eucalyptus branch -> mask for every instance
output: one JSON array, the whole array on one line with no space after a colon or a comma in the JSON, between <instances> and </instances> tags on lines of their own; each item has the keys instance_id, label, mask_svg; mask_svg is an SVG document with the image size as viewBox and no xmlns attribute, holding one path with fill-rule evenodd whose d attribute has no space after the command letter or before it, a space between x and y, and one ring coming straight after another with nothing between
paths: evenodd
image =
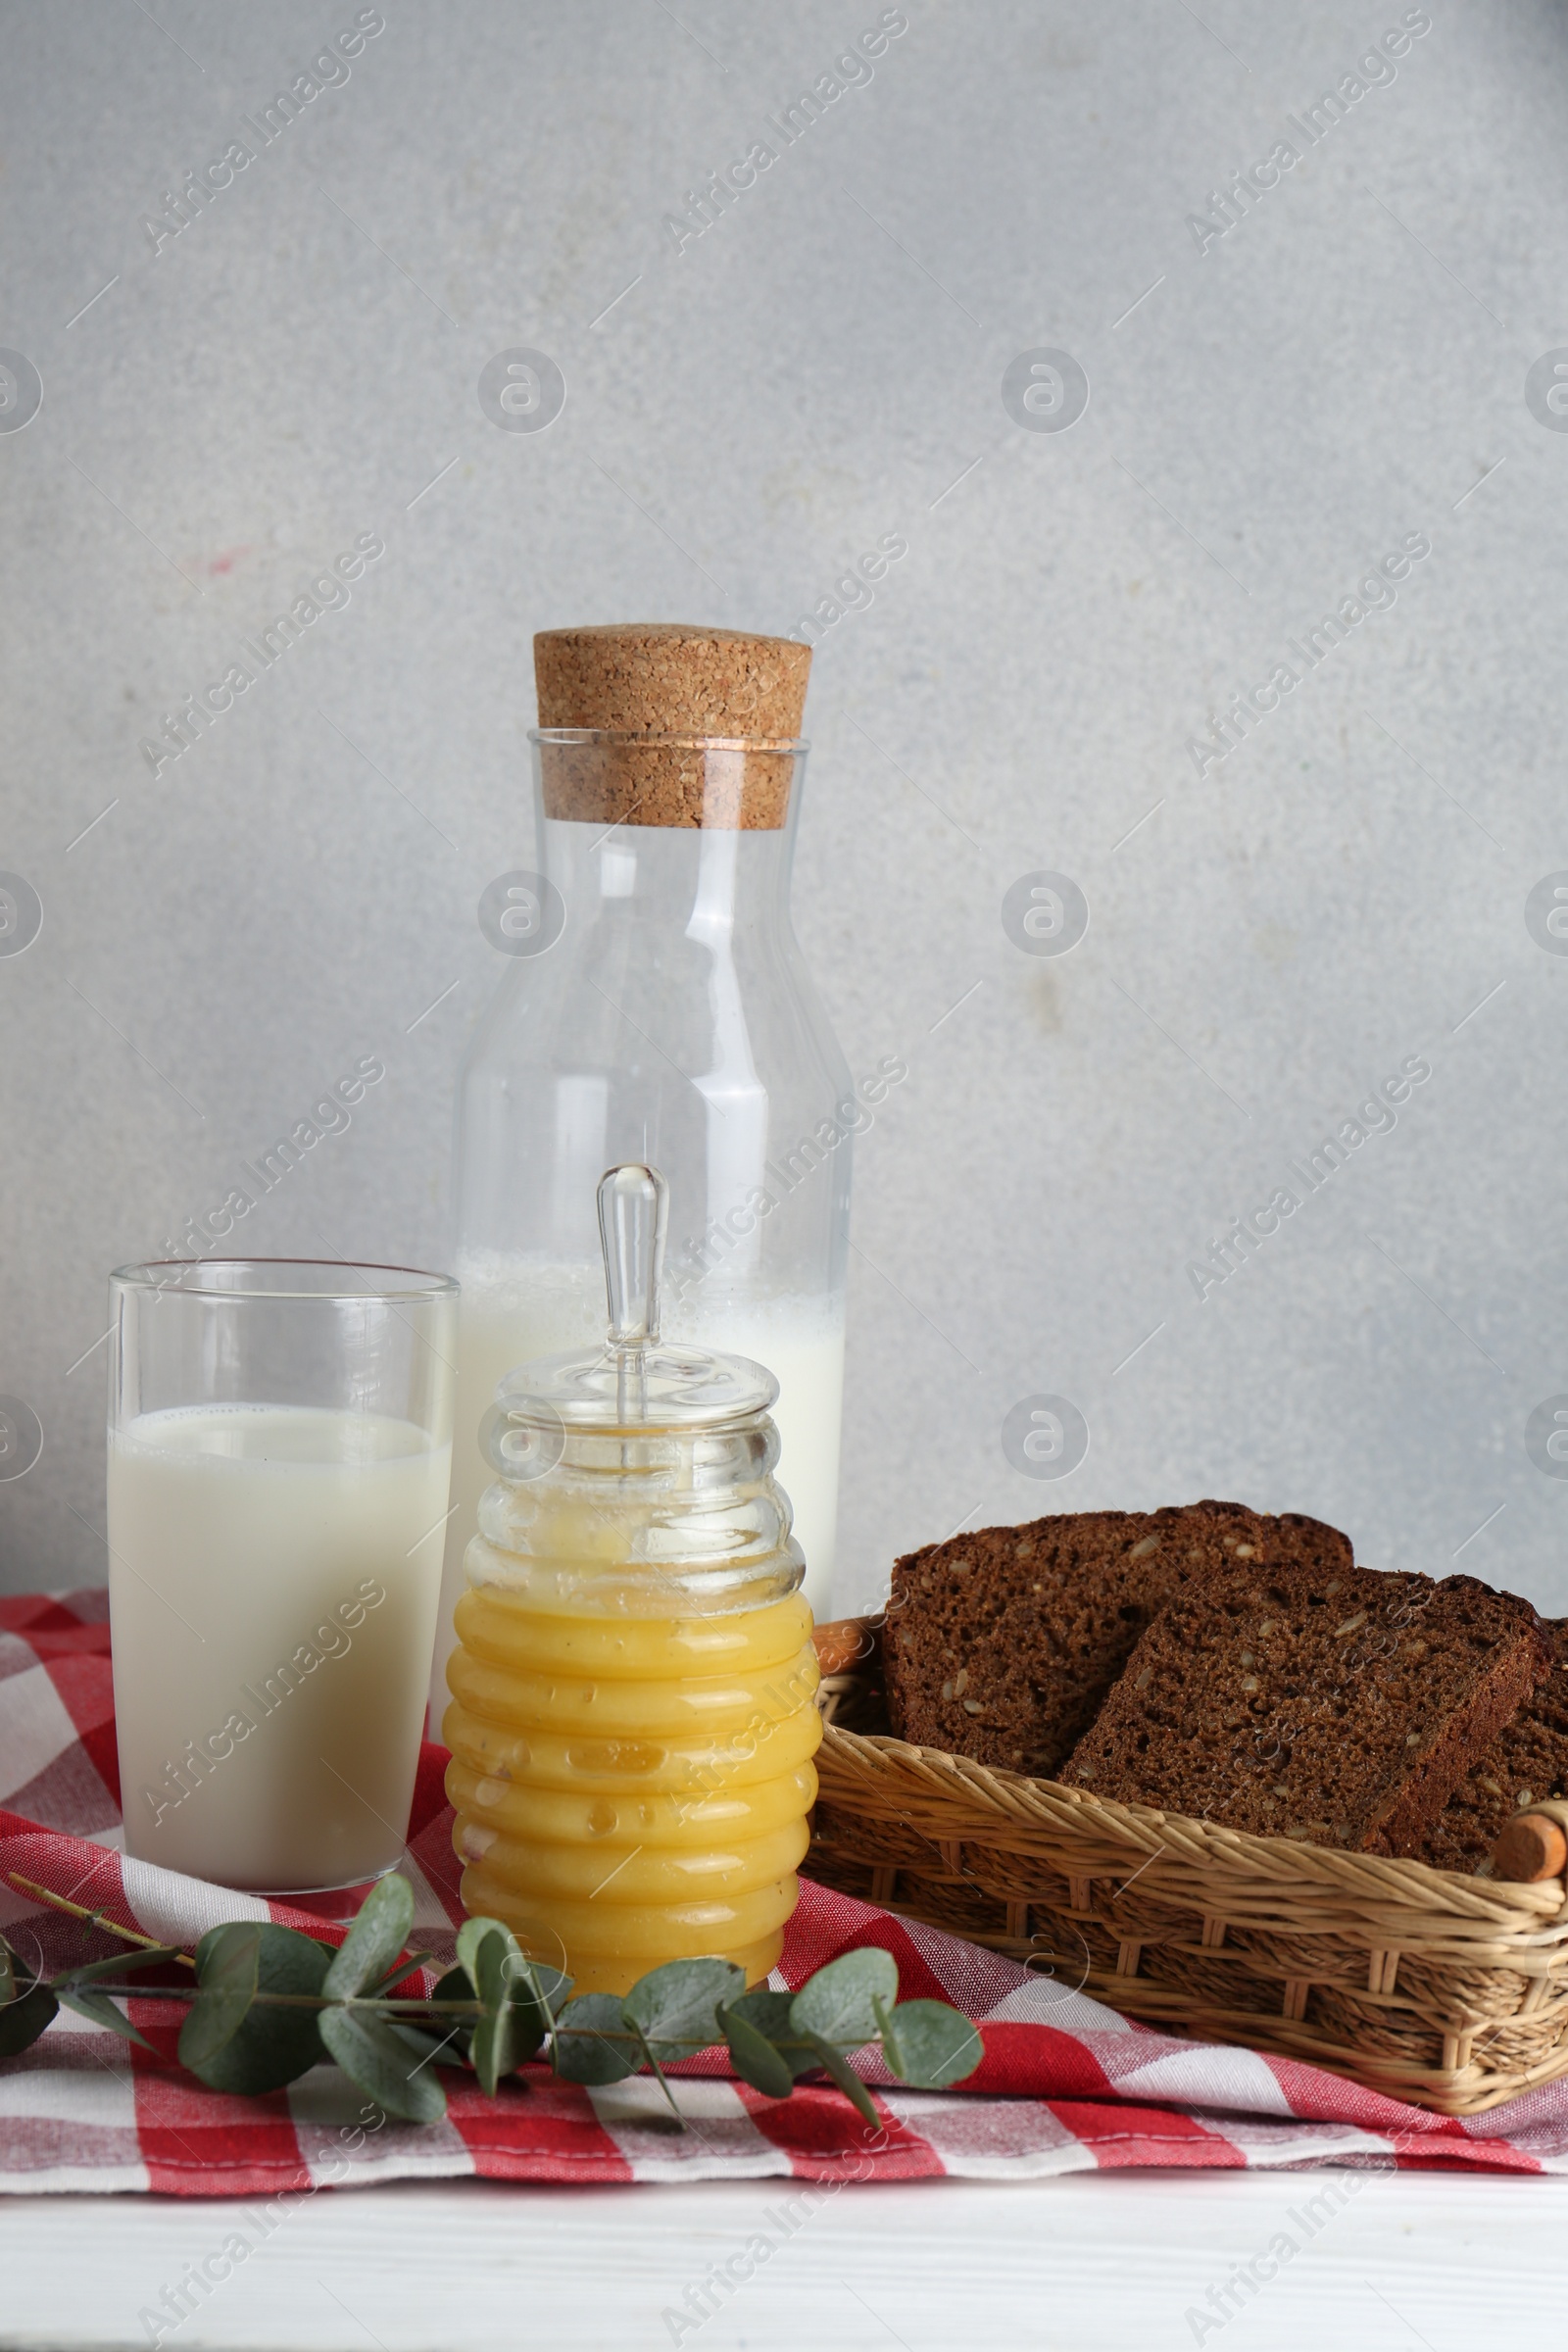
<instances>
[{"instance_id":1,"label":"eucalyptus branch","mask_svg":"<svg viewBox=\"0 0 1568 2352\"><path fill-rule=\"evenodd\" d=\"M55 1908L75 1917L88 1925L135 1944L154 1949L172 1949L158 1945L158 1940L137 1931L128 1929L110 1919L100 1910L90 1910L60 1895L18 1873L8 1872L7 1876L12 1883ZM173 1951L172 1956L188 1967L195 1967L194 1959L181 1951Z\"/></svg>"},{"instance_id":2,"label":"eucalyptus branch","mask_svg":"<svg viewBox=\"0 0 1568 2352\"><path fill-rule=\"evenodd\" d=\"M943 2088L970 2075L983 2053L977 2029L957 2012L935 2000L897 2001L898 1967L878 1946L848 1952L792 1992L747 1988L743 1970L720 1957L669 1962L642 1978L626 1995L572 1995L571 1979L526 1955L503 1922L470 1917L457 1936L457 1962L426 1995L406 1988L433 1955L405 1951L415 1904L409 1882L392 1875L371 1888L339 1948L269 1922L229 1922L207 1933L187 1954L12 1873L14 1883L52 1906L139 1948L135 1953L70 1967L51 1978L25 1975L13 1948L0 1936L0 2061L29 2046L64 2005L149 2048L117 2000L179 2001L186 2013L178 2036L180 2062L210 2088L244 2096L277 2089L328 2057L391 2115L426 2123L447 2109L435 2066L465 2070L489 2096L534 2058L564 2080L601 2086L650 2071L679 2124L685 2124L666 2067L722 2042L738 2075L767 2096L788 2097L798 2077L823 2071L875 2128L878 2114L850 2060L874 2045L895 2077L917 2087ZM163 1961L192 1969L195 1987L115 1980Z\"/></svg>"}]
</instances>

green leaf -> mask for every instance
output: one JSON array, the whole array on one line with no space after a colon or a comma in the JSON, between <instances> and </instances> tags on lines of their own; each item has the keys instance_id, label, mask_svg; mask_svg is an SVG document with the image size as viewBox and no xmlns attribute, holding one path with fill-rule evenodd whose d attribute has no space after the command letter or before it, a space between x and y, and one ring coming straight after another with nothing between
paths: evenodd
<instances>
[{"instance_id":1,"label":"green leaf","mask_svg":"<svg viewBox=\"0 0 1568 2352\"><path fill-rule=\"evenodd\" d=\"M389 1996L396 1988L433 1960L435 1955L428 1951L420 1951L410 1956L390 1969L368 1989L368 1997L378 1998ZM417 1998L416 1993L405 1997Z\"/></svg>"},{"instance_id":2,"label":"green leaf","mask_svg":"<svg viewBox=\"0 0 1568 2352\"><path fill-rule=\"evenodd\" d=\"M322 1988L331 1999L342 2000L358 1995L392 1967L407 1942L414 1915L414 1890L409 1881L394 1873L380 1880L366 1897L340 1949L330 1963Z\"/></svg>"},{"instance_id":3,"label":"green leaf","mask_svg":"<svg viewBox=\"0 0 1568 2352\"><path fill-rule=\"evenodd\" d=\"M685 2119L668 2082L661 2062L640 2027L633 2027L641 2058L650 2068L669 2108L674 2127L682 2132L686 2129ZM624 2018L625 2010L623 2001L622 2012Z\"/></svg>"},{"instance_id":4,"label":"green leaf","mask_svg":"<svg viewBox=\"0 0 1568 2352\"><path fill-rule=\"evenodd\" d=\"M644 1976L622 2000L623 2017L643 2032L652 2056L662 2065L687 2056L724 2039L715 2012L717 2003L738 1997L745 1989L745 1973L739 1966L715 1957L669 1962Z\"/></svg>"},{"instance_id":5,"label":"green leaf","mask_svg":"<svg viewBox=\"0 0 1568 2352\"><path fill-rule=\"evenodd\" d=\"M256 1992L310 1996L321 1993L330 1956L315 1938L270 1923L237 1923L212 1932L197 1948L198 1974L203 1985L179 2037L179 2059L210 2087L238 2095L259 2095L279 2088L322 2061L318 2012L310 2007L274 2006L255 1998ZM254 1981L242 1937L254 1936ZM204 1946L213 1946L217 1955L204 1961ZM211 1973L220 1968L229 1973L220 1981Z\"/></svg>"},{"instance_id":6,"label":"green leaf","mask_svg":"<svg viewBox=\"0 0 1568 2352\"><path fill-rule=\"evenodd\" d=\"M410 2021L396 2019L388 2021L393 2031L409 2047L416 2059L427 2060L433 2064L466 2071L467 2063L466 2050L466 2031L446 2023L444 2032L431 2032Z\"/></svg>"},{"instance_id":7,"label":"green leaf","mask_svg":"<svg viewBox=\"0 0 1568 2352\"><path fill-rule=\"evenodd\" d=\"M521 1955L509 1930L485 1936L478 1943L473 1962L477 1972L476 1992L485 2009L473 2026L468 2054L485 2096L494 2097L500 2077L513 2073L524 2054L527 2018L511 2002L511 1961L521 1962Z\"/></svg>"},{"instance_id":8,"label":"green leaf","mask_svg":"<svg viewBox=\"0 0 1568 2352\"><path fill-rule=\"evenodd\" d=\"M591 2085L607 2085L635 2074L642 2060L635 2046L627 2039L622 2001L613 1994L586 1994L571 2000L559 2015L552 2042L552 2062L557 2075L565 2080Z\"/></svg>"},{"instance_id":9,"label":"green leaf","mask_svg":"<svg viewBox=\"0 0 1568 2352\"><path fill-rule=\"evenodd\" d=\"M923 1998L896 2004L890 2014L879 1997L875 2005L881 2030L883 2056L891 2072L906 2083L924 2089L942 2089L970 2076L980 2064L985 2053L981 2036L972 2022L947 2003Z\"/></svg>"},{"instance_id":10,"label":"green leaf","mask_svg":"<svg viewBox=\"0 0 1568 2352\"><path fill-rule=\"evenodd\" d=\"M43 2034L58 2013L58 2000L48 1984L39 1980L23 1983L14 1998L0 2007L0 2058L11 2057L25 2049Z\"/></svg>"},{"instance_id":11,"label":"green leaf","mask_svg":"<svg viewBox=\"0 0 1568 2352\"><path fill-rule=\"evenodd\" d=\"M820 1970L795 1994L791 2007L791 2023L794 2033L808 2041L814 2036L833 2043L858 2045L873 2039L879 2032L873 2002L879 1997L890 2003L897 1998L898 1967L889 1952L873 1946L852 1951Z\"/></svg>"},{"instance_id":12,"label":"green leaf","mask_svg":"<svg viewBox=\"0 0 1568 2352\"><path fill-rule=\"evenodd\" d=\"M852 2101L872 2129L880 2129L881 2121L864 2085L849 2067L842 2052L820 2036L807 2033L803 2037L815 2052L817 2062Z\"/></svg>"},{"instance_id":13,"label":"green leaf","mask_svg":"<svg viewBox=\"0 0 1568 2352\"><path fill-rule=\"evenodd\" d=\"M478 1998L487 1998L482 1988L487 1979L496 1986L496 1998L505 1998L514 1967L522 1966L522 1954L511 1930L502 1922L481 1918L466 1920L457 1939L458 1966L467 1975Z\"/></svg>"},{"instance_id":14,"label":"green leaf","mask_svg":"<svg viewBox=\"0 0 1568 2352\"><path fill-rule=\"evenodd\" d=\"M198 1994L180 2032L178 2050L180 2063L206 2081L206 2069L236 2034L253 2002L259 1984L261 1926L258 1922L227 1922L206 1933L198 1943L195 1954Z\"/></svg>"},{"instance_id":15,"label":"green leaf","mask_svg":"<svg viewBox=\"0 0 1568 2352\"><path fill-rule=\"evenodd\" d=\"M468 2055L482 2089L493 2098L499 2081L537 2051L551 2021L551 2012L542 2000L533 1966L521 1950L512 1931L501 1922L480 1916L466 1921L457 1940L460 1968L452 1974L485 2008L468 2033ZM558 1984L567 1983L551 1970L548 1974Z\"/></svg>"},{"instance_id":16,"label":"green leaf","mask_svg":"<svg viewBox=\"0 0 1568 2352\"><path fill-rule=\"evenodd\" d=\"M418 2026L416 2030L432 2033L439 2039L456 2030L457 2038L448 2045L451 2052L466 2054L474 2021L470 2018L459 2019L432 2013L427 2026ZM454 1968L439 1980L430 1997L433 2003L461 2000L469 2001L477 1997L472 1984L464 1969ZM411 2025L416 2021L400 2021Z\"/></svg>"},{"instance_id":17,"label":"green leaf","mask_svg":"<svg viewBox=\"0 0 1568 2352\"><path fill-rule=\"evenodd\" d=\"M0 1935L0 2008L9 2005L19 1997L21 1984L15 1965L16 1956L12 1947L4 1936Z\"/></svg>"},{"instance_id":18,"label":"green leaf","mask_svg":"<svg viewBox=\"0 0 1568 2352\"><path fill-rule=\"evenodd\" d=\"M786 1991L779 1991L760 1985L725 2002L728 2015L739 2016L768 2038L776 2040L790 2035L790 2013L794 1995Z\"/></svg>"},{"instance_id":19,"label":"green leaf","mask_svg":"<svg viewBox=\"0 0 1568 2352\"><path fill-rule=\"evenodd\" d=\"M805 2048L793 2032L789 2019L794 1997L788 1992L760 1987L725 2005L725 2017L744 2021L773 2045L794 2079L815 2070L819 2062L814 2052Z\"/></svg>"},{"instance_id":20,"label":"green leaf","mask_svg":"<svg viewBox=\"0 0 1568 2352\"><path fill-rule=\"evenodd\" d=\"M104 1978L109 1978L181 1957L179 1947L157 1947L114 1954L104 1959L69 1969L54 1981L58 1986L82 1984Z\"/></svg>"},{"instance_id":21,"label":"green leaf","mask_svg":"<svg viewBox=\"0 0 1568 2352\"><path fill-rule=\"evenodd\" d=\"M790 2096L794 2079L790 2064L757 2027L722 2003L716 2013L737 2074L755 2088L775 2099Z\"/></svg>"},{"instance_id":22,"label":"green leaf","mask_svg":"<svg viewBox=\"0 0 1568 2352\"><path fill-rule=\"evenodd\" d=\"M56 1987L59 2002L74 2012L109 2030L125 2039L151 2051L153 2046L138 2030L133 2027L108 1994L91 1987L78 1989L66 1985Z\"/></svg>"},{"instance_id":23,"label":"green leaf","mask_svg":"<svg viewBox=\"0 0 1568 2352\"><path fill-rule=\"evenodd\" d=\"M428 2123L440 2120L446 2112L446 2097L429 2058L418 2053L390 2022L367 2012L334 2005L319 2012L319 2037L347 2077L389 2114L412 2122Z\"/></svg>"},{"instance_id":24,"label":"green leaf","mask_svg":"<svg viewBox=\"0 0 1568 2352\"><path fill-rule=\"evenodd\" d=\"M519 2062L535 2056L571 1990L573 1980L552 1967L535 1961L519 1951L509 1965L509 1999L516 2021L514 2028L519 2043Z\"/></svg>"},{"instance_id":25,"label":"green leaf","mask_svg":"<svg viewBox=\"0 0 1568 2352\"><path fill-rule=\"evenodd\" d=\"M502 1939L503 1948L516 1948L510 1930L500 1921L481 1915L466 1918L458 1934L456 1949L457 1963L467 1975L470 1984L476 1990L479 1981L478 1955L482 1946L493 1936Z\"/></svg>"},{"instance_id":26,"label":"green leaf","mask_svg":"<svg viewBox=\"0 0 1568 2352\"><path fill-rule=\"evenodd\" d=\"M455 1966L439 1978L429 1997L432 2002L452 2000L474 2001L477 1997L472 1982L463 1968Z\"/></svg>"}]
</instances>

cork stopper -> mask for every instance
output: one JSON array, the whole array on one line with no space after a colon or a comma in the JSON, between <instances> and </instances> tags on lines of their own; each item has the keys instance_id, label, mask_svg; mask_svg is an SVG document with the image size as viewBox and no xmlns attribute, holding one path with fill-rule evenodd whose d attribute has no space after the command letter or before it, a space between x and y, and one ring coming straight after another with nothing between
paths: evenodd
<instances>
[{"instance_id":1,"label":"cork stopper","mask_svg":"<svg viewBox=\"0 0 1568 2352\"><path fill-rule=\"evenodd\" d=\"M810 661L810 648L791 640L669 623L631 623L544 631L533 640L546 816L606 823L736 829L779 829L786 821ZM593 730L596 741L572 741L572 732Z\"/></svg>"}]
</instances>

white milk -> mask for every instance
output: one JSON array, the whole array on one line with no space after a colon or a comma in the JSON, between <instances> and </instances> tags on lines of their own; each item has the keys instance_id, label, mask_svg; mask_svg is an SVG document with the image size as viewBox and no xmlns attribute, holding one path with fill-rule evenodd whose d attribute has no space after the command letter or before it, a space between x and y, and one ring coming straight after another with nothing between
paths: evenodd
<instances>
[{"instance_id":1,"label":"white milk","mask_svg":"<svg viewBox=\"0 0 1568 2352\"><path fill-rule=\"evenodd\" d=\"M110 1436L108 1508L114 1684L127 1852L147 1861L244 1889L294 1890L351 1885L387 1869L403 1851L417 1757L437 1603L451 1447L430 1448L427 1432L402 1420L319 1408L239 1404L150 1412Z\"/></svg>"},{"instance_id":2,"label":"white milk","mask_svg":"<svg viewBox=\"0 0 1568 2352\"><path fill-rule=\"evenodd\" d=\"M431 1730L437 1734L447 1703L445 1662L454 1643L453 1611L465 1587L464 1554L477 1524L477 1502L497 1474L478 1448L477 1430L505 1374L531 1358L603 1344L608 1319L602 1268L491 1259L462 1264L453 1481L431 1698ZM662 1327L665 1339L751 1357L775 1374L781 1390L773 1414L782 1446L776 1475L793 1507L793 1530L808 1562L803 1592L818 1616L825 1614L834 1562L845 1341L843 1318L818 1315L791 1300L716 1314L667 1303Z\"/></svg>"}]
</instances>

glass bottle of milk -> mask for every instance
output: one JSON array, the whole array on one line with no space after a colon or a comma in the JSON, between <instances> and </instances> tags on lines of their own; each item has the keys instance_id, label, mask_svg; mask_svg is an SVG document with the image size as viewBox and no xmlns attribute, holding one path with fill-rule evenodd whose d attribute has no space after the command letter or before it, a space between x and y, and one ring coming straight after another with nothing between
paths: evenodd
<instances>
[{"instance_id":1,"label":"glass bottle of milk","mask_svg":"<svg viewBox=\"0 0 1568 2352\"><path fill-rule=\"evenodd\" d=\"M541 728L532 736L540 872L503 876L486 895L480 921L513 959L472 1040L457 1092L457 1266L462 1288L453 1483L434 1690L439 1707L465 1556L492 1472L474 1437L502 1378L521 1361L597 1342L606 1304L594 1205L600 1174L620 1161L656 1162L670 1186L664 1329L670 1340L760 1361L778 1380L779 1477L792 1500L809 1602L824 1615L834 1562L844 1352L846 1257L853 1133L869 1119L819 1003L791 925L788 887L807 750L799 738L808 648L724 632L649 626L554 631L535 640Z\"/></svg>"}]
</instances>

